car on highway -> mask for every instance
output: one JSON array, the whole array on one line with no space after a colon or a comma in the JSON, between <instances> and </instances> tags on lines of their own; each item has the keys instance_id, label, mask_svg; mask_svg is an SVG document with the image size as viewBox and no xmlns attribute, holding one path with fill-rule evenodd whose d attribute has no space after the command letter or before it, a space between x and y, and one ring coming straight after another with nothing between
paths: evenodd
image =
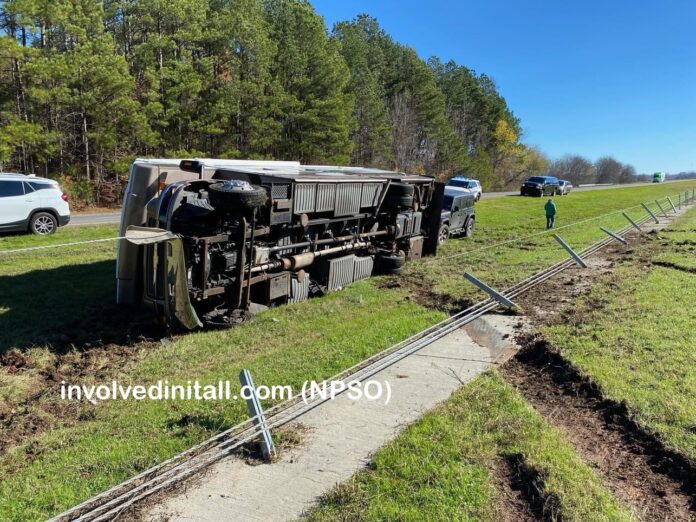
<instances>
[{"instance_id":1,"label":"car on highway","mask_svg":"<svg viewBox=\"0 0 696 522\"><path fill-rule=\"evenodd\" d=\"M23 232L30 231L39 235L48 235L54 233L58 227L66 225L70 220L70 213L68 197L60 188L56 181L32 175L9 173L0 173L0 232Z\"/></svg>"},{"instance_id":2,"label":"car on highway","mask_svg":"<svg viewBox=\"0 0 696 522\"><path fill-rule=\"evenodd\" d=\"M441 214L441 223L438 238L438 244L445 243L451 236L460 235L467 237L473 234L475 222L475 196L469 190L458 188L451 186L446 186L445 189Z\"/></svg>"},{"instance_id":3,"label":"car on highway","mask_svg":"<svg viewBox=\"0 0 696 522\"><path fill-rule=\"evenodd\" d=\"M447 186L454 187L466 190L472 193L475 197L475 201L481 200L482 194L482 189L481 185L479 181L471 178L460 176L456 176L447 181Z\"/></svg>"},{"instance_id":4,"label":"car on highway","mask_svg":"<svg viewBox=\"0 0 696 522\"><path fill-rule=\"evenodd\" d=\"M566 180L559 180L559 194L562 195L568 195L571 191L573 187L572 183Z\"/></svg>"},{"instance_id":5,"label":"car on highway","mask_svg":"<svg viewBox=\"0 0 696 522\"><path fill-rule=\"evenodd\" d=\"M541 197L545 195L554 195L559 194L560 185L558 178L551 176L534 176L529 178L522 184L520 192L521 196L532 196Z\"/></svg>"}]
</instances>

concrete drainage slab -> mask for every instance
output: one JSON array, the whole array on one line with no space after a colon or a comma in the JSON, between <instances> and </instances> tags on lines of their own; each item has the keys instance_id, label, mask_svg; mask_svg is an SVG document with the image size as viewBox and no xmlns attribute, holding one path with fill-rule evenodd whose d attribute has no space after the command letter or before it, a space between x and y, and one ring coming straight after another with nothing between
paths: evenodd
<instances>
[{"instance_id":1,"label":"concrete drainage slab","mask_svg":"<svg viewBox=\"0 0 696 522\"><path fill-rule=\"evenodd\" d=\"M384 401L352 400L345 394L324 403L299 418L304 435L301 445L282 452L277 462L270 464L251 465L238 457L230 457L215 464L208 473L182 492L163 500L143 515L150 520L205 521L227 519L275 521L293 520L299 517L333 486L348 479L367 465L372 454L406 427L486 369L511 357L518 348L514 343L515 334L526 326L520 317L488 314L440 339L373 376L374 380L391 383L391 401L385 406Z\"/></svg>"}]
</instances>

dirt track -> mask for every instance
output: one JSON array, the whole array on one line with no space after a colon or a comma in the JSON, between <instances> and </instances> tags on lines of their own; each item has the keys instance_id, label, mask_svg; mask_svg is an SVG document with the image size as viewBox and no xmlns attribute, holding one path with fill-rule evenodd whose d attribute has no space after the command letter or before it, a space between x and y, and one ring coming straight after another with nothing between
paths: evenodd
<instances>
[{"instance_id":1,"label":"dirt track","mask_svg":"<svg viewBox=\"0 0 696 522\"><path fill-rule=\"evenodd\" d=\"M548 422L561 430L582 457L602 478L607 487L643 520L696 520L696 470L693 463L665 448L657 438L634 423L623 405L606 400L595 385L582 375L552 347L539 337L527 336L518 340L525 348L514 358L501 367L501 373ZM538 325L557 321L580 320L572 303L578 296L587 292L596 278L611 271L615 265L632 259L637 254L629 247L612 246L591 259L587 270L571 269L534 289L519 301L532 323ZM511 501L504 494L503 502L525 520L525 508L520 510L518 502ZM532 509L539 498L527 494ZM555 518L546 508L542 518ZM561 296L558 300L548 300L548 295Z\"/></svg>"}]
</instances>

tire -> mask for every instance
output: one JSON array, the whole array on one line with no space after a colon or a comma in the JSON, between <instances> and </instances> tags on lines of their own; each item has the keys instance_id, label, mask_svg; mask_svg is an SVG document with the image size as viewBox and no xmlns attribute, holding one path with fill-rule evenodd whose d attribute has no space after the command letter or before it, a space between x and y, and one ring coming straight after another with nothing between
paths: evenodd
<instances>
[{"instance_id":1,"label":"tire","mask_svg":"<svg viewBox=\"0 0 696 522\"><path fill-rule=\"evenodd\" d=\"M464 235L465 237L469 237L473 235L475 223L475 217L474 219L473 217L469 219L467 223L464 231Z\"/></svg>"},{"instance_id":2,"label":"tire","mask_svg":"<svg viewBox=\"0 0 696 522\"><path fill-rule=\"evenodd\" d=\"M252 189L243 189L236 186L231 186L227 183L216 183L209 186L209 198L212 205L217 208L231 208L253 209L264 206L268 198L266 190L262 187L252 185L248 185Z\"/></svg>"},{"instance_id":3,"label":"tire","mask_svg":"<svg viewBox=\"0 0 696 522\"><path fill-rule=\"evenodd\" d=\"M384 201L388 206L405 207L410 207L413 205L414 197L414 187L415 186L403 183L392 183L389 187Z\"/></svg>"},{"instance_id":4,"label":"tire","mask_svg":"<svg viewBox=\"0 0 696 522\"><path fill-rule=\"evenodd\" d=\"M58 227L57 219L51 213L45 212L38 212L32 216L30 223L30 229L32 233L39 235L48 235L53 234Z\"/></svg>"},{"instance_id":5,"label":"tire","mask_svg":"<svg viewBox=\"0 0 696 522\"><path fill-rule=\"evenodd\" d=\"M378 257L378 270L380 274L399 274L403 271L403 267L405 263L405 256L401 254L385 254Z\"/></svg>"},{"instance_id":6,"label":"tire","mask_svg":"<svg viewBox=\"0 0 696 522\"><path fill-rule=\"evenodd\" d=\"M440 227L438 234L438 244L443 244L449 239L450 235L450 231L448 225L444 224Z\"/></svg>"}]
</instances>

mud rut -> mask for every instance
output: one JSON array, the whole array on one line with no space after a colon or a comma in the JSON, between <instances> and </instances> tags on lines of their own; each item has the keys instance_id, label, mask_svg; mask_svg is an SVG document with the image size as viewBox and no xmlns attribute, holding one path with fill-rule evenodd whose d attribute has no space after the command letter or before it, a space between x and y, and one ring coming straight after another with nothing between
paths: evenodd
<instances>
[{"instance_id":1,"label":"mud rut","mask_svg":"<svg viewBox=\"0 0 696 522\"><path fill-rule=\"evenodd\" d=\"M666 448L659 440L632 421L624 405L605 399L596 385L583 376L551 346L538 336L525 334L518 341L522 348L518 354L499 368L502 375L548 422L560 430L585 462L589 464L601 478L606 487L629 507L637 518L647 521L696 521L696 467L684 457ZM500 493L499 512L504 520L561 520L557 499L543 496L543 477L525 464L523 456L502 457L493 467L494 482ZM584 271L582 278L586 284L579 287L572 284L578 280L571 270L536 288L522 299L522 306L530 315L533 323L550 320L564 320L555 303L554 310L544 310L545 294L565 292L564 302L568 303L591 286L587 280L611 271L614 264L633 258L632 249L610 248L593 259L589 270Z\"/></svg>"}]
</instances>

